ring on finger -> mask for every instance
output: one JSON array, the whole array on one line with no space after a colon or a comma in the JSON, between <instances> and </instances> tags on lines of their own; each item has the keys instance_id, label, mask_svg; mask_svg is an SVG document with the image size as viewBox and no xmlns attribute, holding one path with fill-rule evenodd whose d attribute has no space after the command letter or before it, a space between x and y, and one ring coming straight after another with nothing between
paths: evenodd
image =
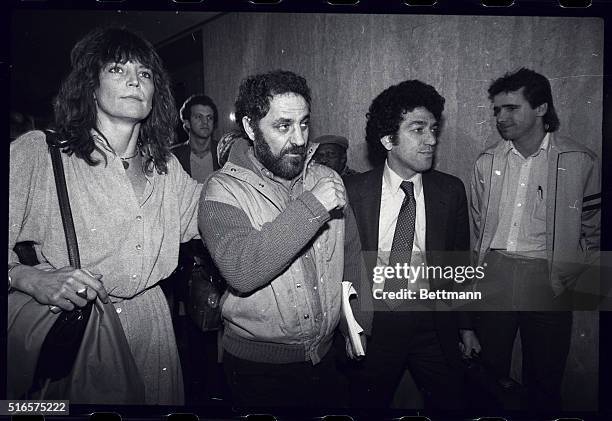
<instances>
[{"instance_id":1,"label":"ring on finger","mask_svg":"<svg viewBox=\"0 0 612 421\"><path fill-rule=\"evenodd\" d=\"M84 287L84 288L77 290L76 294L80 297L86 299L87 297L87 287Z\"/></svg>"}]
</instances>

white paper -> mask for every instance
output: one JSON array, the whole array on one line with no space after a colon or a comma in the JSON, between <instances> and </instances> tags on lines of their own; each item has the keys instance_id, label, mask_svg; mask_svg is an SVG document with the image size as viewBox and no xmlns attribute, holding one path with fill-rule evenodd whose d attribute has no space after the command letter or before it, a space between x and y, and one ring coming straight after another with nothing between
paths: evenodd
<instances>
[{"instance_id":1,"label":"white paper","mask_svg":"<svg viewBox=\"0 0 612 421\"><path fill-rule=\"evenodd\" d=\"M347 281L342 281L342 311L348 326L349 338L355 355L361 357L366 355L359 335L364 331L358 323L355 318L349 302L350 297L357 294L351 282Z\"/></svg>"}]
</instances>

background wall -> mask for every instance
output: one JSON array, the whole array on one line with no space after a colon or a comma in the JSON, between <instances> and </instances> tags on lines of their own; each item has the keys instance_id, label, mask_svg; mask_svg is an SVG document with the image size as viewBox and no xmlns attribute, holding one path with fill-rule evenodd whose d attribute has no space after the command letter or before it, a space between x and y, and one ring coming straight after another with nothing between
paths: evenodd
<instances>
[{"instance_id":1,"label":"background wall","mask_svg":"<svg viewBox=\"0 0 612 421\"><path fill-rule=\"evenodd\" d=\"M220 12L201 12L197 13L130 10L66 10L53 10L49 3L46 7L15 10L10 15L10 27L6 30L11 33L6 42L10 56L10 64L8 72L10 78L9 103L10 110L25 112L35 117L38 128L45 128L53 119L52 102L64 77L70 72L70 52L75 43L95 27L113 25L124 26L141 34L160 49L166 64L172 64L173 72L178 67L184 68L187 57L199 57L201 66L201 47L194 55L185 41L180 45L174 44L176 54L169 58L168 50L177 34L184 33L193 27L216 17Z\"/></svg>"},{"instance_id":2,"label":"background wall","mask_svg":"<svg viewBox=\"0 0 612 421\"><path fill-rule=\"evenodd\" d=\"M491 80L522 66L532 68L550 78L556 107L561 121L560 133L571 137L601 155L602 129L603 21L594 18L499 17L300 14L244 14L230 13L203 26L205 92L217 102L220 113L218 136L233 126L229 118L241 79L249 74L280 68L295 71L306 78L313 92L311 138L326 133L341 134L350 138L349 166L361 171L371 168L364 143L365 115L373 98L384 89L405 79L419 79L434 86L446 99L445 125L438 147L436 168L460 177L467 185L473 162L485 146L500 139L493 124L491 107L486 92ZM596 405L598 346L597 314L576 313L573 340L566 374L564 396L569 409L588 409ZM513 367L518 377L518 360Z\"/></svg>"},{"instance_id":3,"label":"background wall","mask_svg":"<svg viewBox=\"0 0 612 421\"><path fill-rule=\"evenodd\" d=\"M455 174L467 182L473 161L489 139L499 140L493 124L491 107L486 92L491 80L510 70L526 65L550 78L556 105L562 123L560 133L570 136L599 153L601 149L603 49L603 22L596 18L497 17L303 14L242 14L232 13L203 26L205 92L216 100L221 114L219 134L233 126L229 119L240 80L249 74L280 68L294 71L306 77L313 93L311 138L326 133L342 134L350 138L349 164L357 170L370 169L365 146L365 115L373 98L387 87L406 79L419 79L434 86L446 99L445 115L446 123L438 148L437 169Z\"/></svg>"}]
</instances>

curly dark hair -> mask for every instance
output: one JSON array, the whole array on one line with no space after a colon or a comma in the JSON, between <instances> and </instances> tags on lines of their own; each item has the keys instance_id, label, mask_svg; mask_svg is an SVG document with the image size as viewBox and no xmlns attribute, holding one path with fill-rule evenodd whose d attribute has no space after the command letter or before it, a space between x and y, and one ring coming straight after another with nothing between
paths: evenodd
<instances>
[{"instance_id":1,"label":"curly dark hair","mask_svg":"<svg viewBox=\"0 0 612 421\"><path fill-rule=\"evenodd\" d=\"M181 120L185 121L190 119L191 115L191 108L195 105L209 106L213 112L213 127L216 128L218 121L218 111L216 106L212 99L208 96L201 94L197 94L189 97L183 104L180 109L180 114Z\"/></svg>"},{"instance_id":2,"label":"curly dark hair","mask_svg":"<svg viewBox=\"0 0 612 421\"><path fill-rule=\"evenodd\" d=\"M489 99L491 100L500 93L514 92L523 88L523 95L533 109L547 102L547 111L543 117L544 128L546 132L554 132L559 129L560 123L553 102L551 87L550 83L546 77L532 70L525 68L521 68L514 72L508 72L503 76L493 81L488 89Z\"/></svg>"},{"instance_id":3,"label":"curly dark hair","mask_svg":"<svg viewBox=\"0 0 612 421\"><path fill-rule=\"evenodd\" d=\"M392 135L392 142L396 142L396 136L405 113L410 112L416 108L423 107L433 114L437 121L441 121L445 100L433 87L418 80L407 80L386 89L375 98L370 106L367 114L366 139L370 153L370 158L376 161L383 160L387 152L380 142L381 138L388 135Z\"/></svg>"},{"instance_id":4,"label":"curly dark hair","mask_svg":"<svg viewBox=\"0 0 612 421\"><path fill-rule=\"evenodd\" d=\"M240 85L238 96L235 103L235 120L238 127L245 139L249 139L242 125L242 119L246 116L251 120L251 124L257 125L262 118L266 116L270 108L270 101L274 95L278 95L288 93L293 93L301 96L305 99L310 109L311 101L311 93L306 81L304 78L290 71L276 70L263 74L253 75L243 79Z\"/></svg>"},{"instance_id":5,"label":"curly dark hair","mask_svg":"<svg viewBox=\"0 0 612 421\"><path fill-rule=\"evenodd\" d=\"M96 129L96 107L93 94L99 85L99 75L102 68L109 63L124 63L131 60L138 62L152 70L154 89L151 112L146 119L142 121L139 134L139 145L144 156L143 169L150 174L154 168L158 173L167 173L167 162L170 156L169 145L174 142L177 113L170 87L170 81L160 58L151 43L123 27L107 27L93 30L74 45L71 54L71 71L62 84L54 101L55 125L59 134L66 142L65 151L84 160L90 165L100 164L92 156L93 151L97 150L106 158L104 151L97 146L90 133L91 129Z\"/></svg>"}]
</instances>

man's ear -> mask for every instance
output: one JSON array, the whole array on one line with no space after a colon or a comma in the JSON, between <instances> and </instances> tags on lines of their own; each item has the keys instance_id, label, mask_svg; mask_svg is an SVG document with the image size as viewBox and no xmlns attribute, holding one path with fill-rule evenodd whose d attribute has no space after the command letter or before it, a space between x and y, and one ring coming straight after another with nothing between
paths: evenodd
<instances>
[{"instance_id":1,"label":"man's ear","mask_svg":"<svg viewBox=\"0 0 612 421\"><path fill-rule=\"evenodd\" d=\"M190 124L189 120L183 120L183 122L182 126L185 132L188 134L190 133Z\"/></svg>"},{"instance_id":2,"label":"man's ear","mask_svg":"<svg viewBox=\"0 0 612 421\"><path fill-rule=\"evenodd\" d=\"M544 103L536 107L535 112L536 110L536 116L541 117L543 117L546 113L548 109L548 104L549 103L545 102Z\"/></svg>"},{"instance_id":3,"label":"man's ear","mask_svg":"<svg viewBox=\"0 0 612 421\"><path fill-rule=\"evenodd\" d=\"M391 135L387 135L383 137L380 140L381 143L386 150L389 151L393 148L392 137Z\"/></svg>"},{"instance_id":4,"label":"man's ear","mask_svg":"<svg viewBox=\"0 0 612 421\"><path fill-rule=\"evenodd\" d=\"M255 136L253 128L251 126L251 120L249 117L245 116L242 119L242 123L244 130L248 136L253 142L255 137Z\"/></svg>"}]
</instances>

